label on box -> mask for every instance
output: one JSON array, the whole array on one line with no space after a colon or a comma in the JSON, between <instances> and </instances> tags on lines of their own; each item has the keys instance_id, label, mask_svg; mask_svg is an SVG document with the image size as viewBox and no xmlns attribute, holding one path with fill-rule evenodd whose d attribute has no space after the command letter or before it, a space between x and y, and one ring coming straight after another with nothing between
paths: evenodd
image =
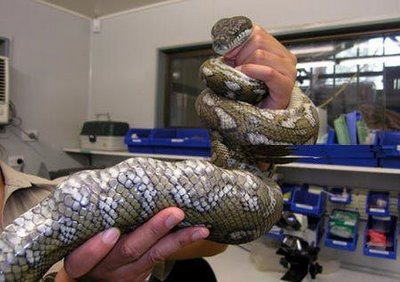
<instances>
[{"instance_id":1,"label":"label on box","mask_svg":"<svg viewBox=\"0 0 400 282\"><path fill-rule=\"evenodd\" d=\"M369 208L369 211L372 212L381 213L385 213L385 210L384 209L376 208Z\"/></svg>"},{"instance_id":2,"label":"label on box","mask_svg":"<svg viewBox=\"0 0 400 282\"><path fill-rule=\"evenodd\" d=\"M346 202L347 200L347 198L335 196L333 196L329 199L331 199L331 201L342 202Z\"/></svg>"},{"instance_id":3,"label":"label on box","mask_svg":"<svg viewBox=\"0 0 400 282\"><path fill-rule=\"evenodd\" d=\"M347 246L347 243L342 241L333 240L332 243L336 245L345 246Z\"/></svg>"},{"instance_id":4,"label":"label on box","mask_svg":"<svg viewBox=\"0 0 400 282\"><path fill-rule=\"evenodd\" d=\"M369 252L375 254L389 255L389 252L388 251L384 251L380 250L369 249Z\"/></svg>"},{"instance_id":5,"label":"label on box","mask_svg":"<svg viewBox=\"0 0 400 282\"><path fill-rule=\"evenodd\" d=\"M313 208L313 206L302 204L296 204L295 203L296 207L305 209L312 210Z\"/></svg>"},{"instance_id":6,"label":"label on box","mask_svg":"<svg viewBox=\"0 0 400 282\"><path fill-rule=\"evenodd\" d=\"M140 139L133 139L130 141L137 143L139 143L143 141Z\"/></svg>"},{"instance_id":7,"label":"label on box","mask_svg":"<svg viewBox=\"0 0 400 282\"><path fill-rule=\"evenodd\" d=\"M178 138L180 139L176 138L171 139L171 142L176 143L180 143L184 142L184 139Z\"/></svg>"}]
</instances>

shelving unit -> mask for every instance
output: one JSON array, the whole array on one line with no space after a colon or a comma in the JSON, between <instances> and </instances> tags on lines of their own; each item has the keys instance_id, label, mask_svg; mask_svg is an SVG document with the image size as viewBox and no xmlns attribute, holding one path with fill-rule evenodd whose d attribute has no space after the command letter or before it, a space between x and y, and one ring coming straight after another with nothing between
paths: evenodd
<instances>
[{"instance_id":1,"label":"shelving unit","mask_svg":"<svg viewBox=\"0 0 400 282\"><path fill-rule=\"evenodd\" d=\"M89 164L93 163L92 162L92 156L97 155L123 157L129 158L134 157L148 157L157 159L174 160L209 160L209 157L194 156L176 155L156 154L152 154L146 153L145 154L139 153L133 153L126 151L110 151L92 150L77 148L64 148L63 151L67 153L81 154L87 156L89 160Z\"/></svg>"},{"instance_id":2,"label":"shelving unit","mask_svg":"<svg viewBox=\"0 0 400 282\"><path fill-rule=\"evenodd\" d=\"M400 190L400 169L369 167L348 166L336 165L307 164L301 163L290 163L292 164L278 165L276 170L279 175L279 177L289 183L304 183L325 186L339 186L378 190Z\"/></svg>"},{"instance_id":3,"label":"shelving unit","mask_svg":"<svg viewBox=\"0 0 400 282\"><path fill-rule=\"evenodd\" d=\"M352 166L330 165L295 163L278 165L276 169L279 178L284 179L288 183L305 183L324 186L343 186L347 187L380 190L400 190L400 169L365 167ZM208 157L189 156L179 155L171 155L131 153L127 151L110 151L90 150L78 148L63 148L64 152L85 155L89 158L89 163L91 163L91 157L97 155L123 157L129 158L132 157L149 157L158 159L173 160L209 160Z\"/></svg>"}]
</instances>

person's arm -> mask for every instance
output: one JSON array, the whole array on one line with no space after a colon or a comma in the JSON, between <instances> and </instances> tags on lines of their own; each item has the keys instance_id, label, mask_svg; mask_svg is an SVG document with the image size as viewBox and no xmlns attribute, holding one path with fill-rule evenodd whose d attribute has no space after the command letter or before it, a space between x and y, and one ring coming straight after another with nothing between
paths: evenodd
<instances>
[{"instance_id":1,"label":"person's arm","mask_svg":"<svg viewBox=\"0 0 400 282\"><path fill-rule=\"evenodd\" d=\"M59 271L56 277L56 281L60 282L73 281L77 278L83 278L83 280L94 281L100 280L105 281L116 281L122 277L129 277L133 281L139 282L144 281L151 271L155 264L165 260L178 250L189 244L207 237L209 233L208 229L201 227L184 228L176 232L170 233L171 229L184 219L184 214L180 209L174 208L169 208L160 212L156 215L148 222L129 234L120 236L119 230L115 228L110 229L98 234L67 256L64 262L64 268Z\"/></svg>"}]
</instances>

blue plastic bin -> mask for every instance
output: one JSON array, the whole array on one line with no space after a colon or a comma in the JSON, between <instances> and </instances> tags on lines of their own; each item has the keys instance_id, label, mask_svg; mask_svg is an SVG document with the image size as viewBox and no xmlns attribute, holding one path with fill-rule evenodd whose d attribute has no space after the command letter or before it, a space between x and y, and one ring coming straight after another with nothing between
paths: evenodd
<instances>
[{"instance_id":1,"label":"blue plastic bin","mask_svg":"<svg viewBox=\"0 0 400 282\"><path fill-rule=\"evenodd\" d=\"M321 217L307 216L308 226L306 227L310 230L314 232L315 237L312 237L308 238L309 242L310 243L314 243L315 246L319 245L324 234L325 228L324 230L325 217L323 216Z\"/></svg>"},{"instance_id":2,"label":"blue plastic bin","mask_svg":"<svg viewBox=\"0 0 400 282\"><path fill-rule=\"evenodd\" d=\"M275 240L280 241L282 240L284 236L284 232L281 228L274 225L271 229L266 235L267 237L272 239Z\"/></svg>"},{"instance_id":3,"label":"blue plastic bin","mask_svg":"<svg viewBox=\"0 0 400 282\"><path fill-rule=\"evenodd\" d=\"M351 193L351 189L346 189L347 195L347 196L342 194L345 190L345 188L339 187L334 187L329 189L329 198L330 202L334 203L343 204L350 204L352 199Z\"/></svg>"},{"instance_id":4,"label":"blue plastic bin","mask_svg":"<svg viewBox=\"0 0 400 282\"><path fill-rule=\"evenodd\" d=\"M397 211L400 217L400 194L398 194L397 197Z\"/></svg>"},{"instance_id":5,"label":"blue plastic bin","mask_svg":"<svg viewBox=\"0 0 400 282\"><path fill-rule=\"evenodd\" d=\"M380 167L393 168L400 168L400 131L383 131L378 134L379 145L381 146L381 150L378 155L379 165Z\"/></svg>"},{"instance_id":6,"label":"blue plastic bin","mask_svg":"<svg viewBox=\"0 0 400 282\"><path fill-rule=\"evenodd\" d=\"M322 192L319 194L307 192L309 191L305 189L294 190L291 205L291 211L302 214L320 217L324 213L325 209L326 194Z\"/></svg>"},{"instance_id":7,"label":"blue plastic bin","mask_svg":"<svg viewBox=\"0 0 400 282\"><path fill-rule=\"evenodd\" d=\"M366 202L366 214L376 216L381 216L385 217L390 215L390 196L388 192L369 191Z\"/></svg>"},{"instance_id":8,"label":"blue plastic bin","mask_svg":"<svg viewBox=\"0 0 400 282\"><path fill-rule=\"evenodd\" d=\"M378 133L378 141L379 145L400 145L400 131L382 131Z\"/></svg>"},{"instance_id":9,"label":"blue plastic bin","mask_svg":"<svg viewBox=\"0 0 400 282\"><path fill-rule=\"evenodd\" d=\"M292 155L298 157L295 162L308 163L321 164L344 165L374 167L378 166L378 162L376 158L376 153L379 148L377 145L348 145L329 144L325 145L295 145L290 147L293 151Z\"/></svg>"},{"instance_id":10,"label":"blue plastic bin","mask_svg":"<svg viewBox=\"0 0 400 282\"><path fill-rule=\"evenodd\" d=\"M344 250L349 251L353 251L357 248L358 234L359 218L359 214L358 212L348 211L346 210L345 212L353 213L357 215L357 218L356 223L354 226L354 230L352 238L347 239L338 237L331 234L330 229L330 224L331 218L329 219L327 227L327 234L325 238L325 246L332 248ZM333 210L332 213L336 211L342 211L340 210Z\"/></svg>"},{"instance_id":11,"label":"blue plastic bin","mask_svg":"<svg viewBox=\"0 0 400 282\"><path fill-rule=\"evenodd\" d=\"M397 236L396 238L397 230L397 216L389 216L389 220L382 222L384 218L369 216L366 228L364 234L364 244L363 249L364 255L374 257L391 259L395 260L397 256ZM384 230L389 241L392 241L392 246L385 249L379 249L368 246L369 239L368 230L372 228L377 221L381 221L381 225L383 225Z\"/></svg>"},{"instance_id":12,"label":"blue plastic bin","mask_svg":"<svg viewBox=\"0 0 400 282\"><path fill-rule=\"evenodd\" d=\"M280 185L282 192L283 196L284 210L290 210L294 191L296 190L303 189L307 189L307 186L305 185L293 184L284 183Z\"/></svg>"},{"instance_id":13,"label":"blue plastic bin","mask_svg":"<svg viewBox=\"0 0 400 282\"><path fill-rule=\"evenodd\" d=\"M208 130L204 129L194 129L166 128L161 129L155 129L152 135L152 142L155 154L182 155L198 156L211 157L211 143L209 134Z\"/></svg>"},{"instance_id":14,"label":"blue plastic bin","mask_svg":"<svg viewBox=\"0 0 400 282\"><path fill-rule=\"evenodd\" d=\"M128 151L134 153L154 153L151 136L153 131L152 129L143 129L131 128L126 134L124 140L125 143L128 147Z\"/></svg>"}]
</instances>

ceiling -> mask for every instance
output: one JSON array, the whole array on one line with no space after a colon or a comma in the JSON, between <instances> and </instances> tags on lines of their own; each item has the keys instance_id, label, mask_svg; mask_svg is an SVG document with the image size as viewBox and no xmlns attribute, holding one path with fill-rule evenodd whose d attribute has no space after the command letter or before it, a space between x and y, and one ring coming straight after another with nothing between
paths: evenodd
<instances>
[{"instance_id":1,"label":"ceiling","mask_svg":"<svg viewBox=\"0 0 400 282\"><path fill-rule=\"evenodd\" d=\"M37 2L60 8L91 18L97 18L101 17L130 10L138 9L174 1L168 0L35 0Z\"/></svg>"}]
</instances>

